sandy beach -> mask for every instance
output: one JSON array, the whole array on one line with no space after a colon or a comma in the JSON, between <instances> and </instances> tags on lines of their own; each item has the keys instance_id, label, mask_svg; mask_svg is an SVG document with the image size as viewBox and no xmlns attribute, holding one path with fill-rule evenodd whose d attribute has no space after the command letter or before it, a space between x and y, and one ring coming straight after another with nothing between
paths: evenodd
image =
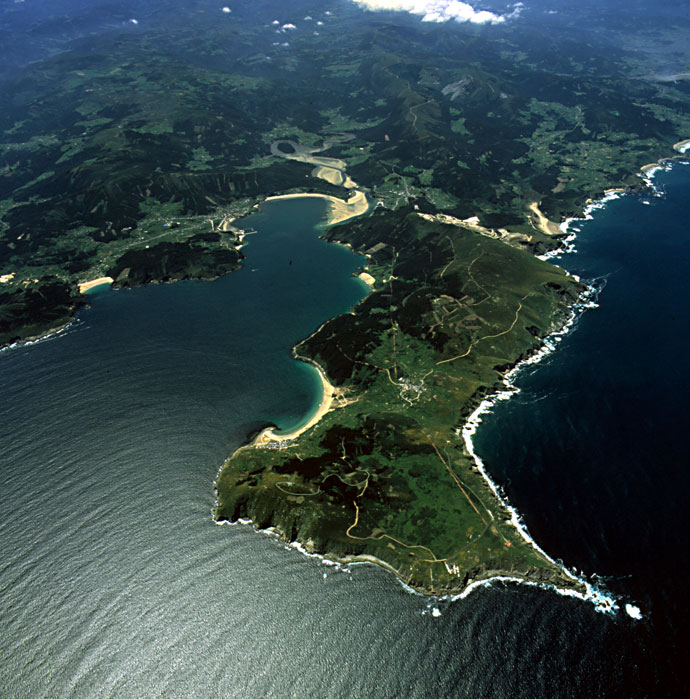
<instances>
[{"instance_id":1,"label":"sandy beach","mask_svg":"<svg viewBox=\"0 0 690 699\"><path fill-rule=\"evenodd\" d=\"M268 197L265 201L272 201L291 198L310 197L321 198L327 200L330 204L329 208L327 225L331 226L361 215L367 212L369 208L369 202L364 192L357 190L350 197L347 201L332 196L315 193L297 193Z\"/></svg>"},{"instance_id":2,"label":"sandy beach","mask_svg":"<svg viewBox=\"0 0 690 699\"><path fill-rule=\"evenodd\" d=\"M690 139L686 139L681 141L674 144L673 149L681 153L686 153L690 148Z\"/></svg>"},{"instance_id":3,"label":"sandy beach","mask_svg":"<svg viewBox=\"0 0 690 699\"><path fill-rule=\"evenodd\" d=\"M318 372L322 383L323 391L323 395L317 411L313 414L309 420L300 427L288 433L276 434L273 428L267 428L260 433L254 441L252 446L258 446L265 445L271 442L278 442L294 440L317 423L328 413L332 406L333 400L337 390L328 380L320 367L314 364Z\"/></svg>"},{"instance_id":4,"label":"sandy beach","mask_svg":"<svg viewBox=\"0 0 690 699\"><path fill-rule=\"evenodd\" d=\"M336 186L342 186L344 179L343 174L340 170L330 167L318 166L311 172L312 176L326 181Z\"/></svg>"},{"instance_id":5,"label":"sandy beach","mask_svg":"<svg viewBox=\"0 0 690 699\"><path fill-rule=\"evenodd\" d=\"M375 284L375 278L370 274L366 272L363 272L358 275L360 279L364 282L371 288L373 288Z\"/></svg>"},{"instance_id":6,"label":"sandy beach","mask_svg":"<svg viewBox=\"0 0 690 699\"><path fill-rule=\"evenodd\" d=\"M112 284L114 281L113 277L105 276L104 277L100 277L90 281L84 282L79 284L79 291L83 294L87 292L91 289L98 286L108 284Z\"/></svg>"},{"instance_id":7,"label":"sandy beach","mask_svg":"<svg viewBox=\"0 0 690 699\"><path fill-rule=\"evenodd\" d=\"M640 172L645 175L649 174L658 168L664 167L660 162L655 162L651 163L645 165L640 168Z\"/></svg>"}]
</instances>

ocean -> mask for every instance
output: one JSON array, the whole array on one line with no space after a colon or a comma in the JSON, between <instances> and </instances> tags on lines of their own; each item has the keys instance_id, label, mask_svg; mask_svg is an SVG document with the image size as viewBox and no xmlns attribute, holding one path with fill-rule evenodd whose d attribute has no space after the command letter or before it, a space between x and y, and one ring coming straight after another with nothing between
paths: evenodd
<instances>
[{"instance_id":1,"label":"ocean","mask_svg":"<svg viewBox=\"0 0 690 699\"><path fill-rule=\"evenodd\" d=\"M272 201L244 223L258 232L248 236L244 269L213 282L188 282L96 294L75 325L52 339L0 353L0 546L0 695L4 697L400 697L621 697L682 695L685 679L681 664L687 639L685 516L690 482L683 438L690 420L686 409L688 309L684 294L690 263L687 242L689 165L677 165L655 177L662 196L625 196L594 212L590 221L576 222L578 252L555 261L599 286L598 308L586 311L552 355L517 375L520 393L485 417L474 444L537 540L550 554L599 581L621 602L639 605L643 619L597 613L591 604L520 585L494 585L453 604L408 593L390 573L369 565L331 568L245 526L217 526L212 520L214 476L225 458L261 425L271 421L287 429L299 423L319 403L319 380L312 368L291 359L290 348L329 317L349 310L367 291L353 275L364 258L316 238L324 204L315 199Z\"/></svg>"},{"instance_id":2,"label":"ocean","mask_svg":"<svg viewBox=\"0 0 690 699\"><path fill-rule=\"evenodd\" d=\"M686 289L690 265L688 236L690 165L678 164L655 173L656 195L623 196L592 212L591 220L570 224L577 233L576 252L554 260L599 287L598 308L582 315L575 329L543 363L523 371L517 383L521 393L500 405L485 420L474 442L477 449L523 515L533 535L547 551L588 574L596 574L611 591L641 607L645 620L629 634L641 643L634 651L637 666L682 695L687 690L687 680L680 668L688 643L688 611L685 592L690 566L682 553L687 547L684 528L688 504L688 459L683 436L690 428L687 400L690 376L687 364L690 318Z\"/></svg>"}]
</instances>

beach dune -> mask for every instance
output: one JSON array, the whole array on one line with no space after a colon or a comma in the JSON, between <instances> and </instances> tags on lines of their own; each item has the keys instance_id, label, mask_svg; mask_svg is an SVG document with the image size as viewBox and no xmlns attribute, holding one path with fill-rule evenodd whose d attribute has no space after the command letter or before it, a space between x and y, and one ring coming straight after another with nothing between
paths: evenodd
<instances>
[{"instance_id":1,"label":"beach dune","mask_svg":"<svg viewBox=\"0 0 690 699\"><path fill-rule=\"evenodd\" d=\"M528 207L530 211L534 216L533 223L536 229L547 235L557 235L562 234L558 224L548 219L539 208L538 202L532 202Z\"/></svg>"}]
</instances>

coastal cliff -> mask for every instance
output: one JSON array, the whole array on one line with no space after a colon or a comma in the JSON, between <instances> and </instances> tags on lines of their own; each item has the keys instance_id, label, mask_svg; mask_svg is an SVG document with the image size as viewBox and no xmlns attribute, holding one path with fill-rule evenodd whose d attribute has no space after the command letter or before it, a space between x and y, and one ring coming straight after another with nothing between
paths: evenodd
<instances>
[{"instance_id":1,"label":"coastal cliff","mask_svg":"<svg viewBox=\"0 0 690 699\"><path fill-rule=\"evenodd\" d=\"M368 255L367 273L373 278L373 290L352 312L330 320L295 348L295 356L315 362L335 388L336 396L318 422L295 436L272 431L273 440L258 438L232 455L218 474L216 520L221 521L251 520L257 528L277 531L284 540L298 542L304 549L340 561L374 561L392 570L407 584L429 594L460 593L475 581L504 576L585 592L586 585L545 555L514 522L508 504L496 495L465 446L460 428L485 397L503 387L505 373L543 347L543 338L565 326L586 288L561 269L468 226L446 223L412 211L376 214L326 231L324 237Z\"/></svg>"}]
</instances>

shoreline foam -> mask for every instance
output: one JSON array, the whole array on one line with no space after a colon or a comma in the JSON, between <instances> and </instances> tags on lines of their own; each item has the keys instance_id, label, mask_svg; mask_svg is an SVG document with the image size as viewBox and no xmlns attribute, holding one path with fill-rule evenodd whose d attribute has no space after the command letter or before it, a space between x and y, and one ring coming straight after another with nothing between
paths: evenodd
<instances>
[{"instance_id":1,"label":"shoreline foam","mask_svg":"<svg viewBox=\"0 0 690 699\"><path fill-rule=\"evenodd\" d=\"M515 582L551 590L563 596L569 596L593 603L597 612L616 613L620 608L614 596L599 588L547 554L530 535L519 512L509 501L502 489L493 480L489 474L483 461L476 452L472 438L483 421L481 416L492 411L496 404L517 394L520 389L515 386L514 381L518 373L525 367L539 362L554 351L561 339L574 328L577 320L585 309L596 307L596 303L588 298L596 294L596 289L590 286L578 302L571 308L571 312L564 325L544 338L540 347L526 358L518 363L503 376L504 387L483 400L456 432L463 440L466 450L495 497L510 513L510 522L526 543L573 581L581 584L585 589L585 593L551 584L538 582L512 576L496 576L483 580L472 582L463 592L449 597L450 601L457 599L464 599L471 591L480 587L490 586L492 582Z\"/></svg>"},{"instance_id":2,"label":"shoreline foam","mask_svg":"<svg viewBox=\"0 0 690 699\"><path fill-rule=\"evenodd\" d=\"M213 523L220 526L244 526L251 527L252 531L268 536L281 542L285 550L293 550L308 558L321 561L322 565L333 567L347 573L351 573L350 566L372 565L392 573L398 583L408 593L426 600L428 607L433 607L440 602L452 602L466 598L477 589L490 587L496 583L515 583L535 587L557 593L562 596L572 597L585 601L592 600L582 593L566 588L560 588L555 584L535 581L513 575L493 573L487 577L474 580L460 593L439 594L420 591L405 582L397 569L389 563L371 554L355 554L342 557L310 551L298 541L288 541L280 530L275 527L258 528L251 518L240 518L235 521L212 519ZM619 608L615 608L598 610L613 613ZM440 616L439 610L432 616Z\"/></svg>"},{"instance_id":3,"label":"shoreline foam","mask_svg":"<svg viewBox=\"0 0 690 699\"><path fill-rule=\"evenodd\" d=\"M518 512L509 502L503 491L490 477L481 458L476 453L472 439L482 421L481 416L490 412L498 402L509 399L521 391L514 383L514 379L523 367L537 363L554 351L561 339L573 329L582 312L588 308L595 308L598 304L590 298L598 292L591 285L581 301L574 305L570 316L562 328L544 338L542 347L529 357L515 365L503 378L504 388L482 401L466 421L460 431L467 451L495 496L511 512L511 522L526 542L571 578L584 584L587 591L584 595L575 591L506 576L498 576L493 579L505 582L519 582L523 584L549 588L560 594L576 597L594 604L597 611L612 613L619 611L620 607L615 597L589 582L549 556L530 535ZM593 219L592 213L605 207L607 203L632 193L622 188L606 189L603 198L588 203L583 210L583 217L569 217L558 226L566 234L573 223ZM659 193L652 179L658 171L668 170L675 162L684 162L674 159L666 159L658 163L650 164L639 171L648 186L658 197ZM574 229L564 240L564 246L539 257L544 260L562 255L577 252L573 244L580 229ZM635 621L643 618L642 610L631 602L624 605L625 613ZM464 599L474 588L490 586L491 579L471 583L466 590L453 598ZM690 139L674 144L674 148L682 153L690 150Z\"/></svg>"},{"instance_id":4,"label":"shoreline foam","mask_svg":"<svg viewBox=\"0 0 690 699\"><path fill-rule=\"evenodd\" d=\"M79 323L79 319L73 316L70 320L59 326L48 330L38 335L29 337L0 347L0 352L8 351L14 349L40 344L63 334L75 325Z\"/></svg>"},{"instance_id":5,"label":"shoreline foam","mask_svg":"<svg viewBox=\"0 0 690 699\"><path fill-rule=\"evenodd\" d=\"M647 185L658 196L659 192L652 180L656 173L660 171L667 170L676 162L685 162L685 160L680 156L690 154L690 139L686 139L673 144L672 148L681 155L661 158L656 162L647 164L640 168L639 175Z\"/></svg>"},{"instance_id":6,"label":"shoreline foam","mask_svg":"<svg viewBox=\"0 0 690 699\"><path fill-rule=\"evenodd\" d=\"M308 557L320 559L324 564L336 566L364 564L373 564L393 573L401 586L410 593L424 597L431 602L438 601L452 602L466 598L477 589L490 587L496 583L515 583L550 591L560 595L592 603L599 613L615 614L621 609L615 596L587 580L547 554L530 535L516 508L511 505L501 488L490 477L481 458L476 454L472 439L482 421L481 416L491 411L499 401L506 400L520 391L514 384L515 376L526 366L537 363L554 351L561 339L573 329L582 311L598 306L591 298L598 291L591 285L578 302L574 304L566 321L561 327L543 339L540 347L527 358L517 363L503 378L504 387L482 401L458 430L458 435L462 436L465 447L493 494L511 514L511 523L523 539L553 565L560 569L567 577L583 586L586 592L509 575L493 575L471 582L461 593L440 595L421 592L407 585L393 566L371 555L349 556L344 560L309 551L297 541L287 542L285 548L296 550ZM538 258L544 260L577 251L574 246L577 229L568 232L574 222L593 219L592 213L605 207L607 203L630 193L626 188L606 189L602 198L587 203L581 217L571 217L558 224L559 231L567 234L562 247ZM284 535L274 528L258 529L251 519L239 519L235 522L212 520L217 525L250 525L256 531L284 540ZM639 172L651 190L657 191L651 179L657 171L668 168L676 161L668 159L664 164L651 164L648 170ZM625 613L633 620L643 619L641 608L631 603L625 603ZM330 200L336 198L317 194L293 194L268 199L292 198L302 196L320 196ZM690 138L673 146L680 152L686 152L675 146L690 149ZM441 616L440 610L435 605L431 610L432 617ZM224 465L225 461L218 470L216 482Z\"/></svg>"}]
</instances>

